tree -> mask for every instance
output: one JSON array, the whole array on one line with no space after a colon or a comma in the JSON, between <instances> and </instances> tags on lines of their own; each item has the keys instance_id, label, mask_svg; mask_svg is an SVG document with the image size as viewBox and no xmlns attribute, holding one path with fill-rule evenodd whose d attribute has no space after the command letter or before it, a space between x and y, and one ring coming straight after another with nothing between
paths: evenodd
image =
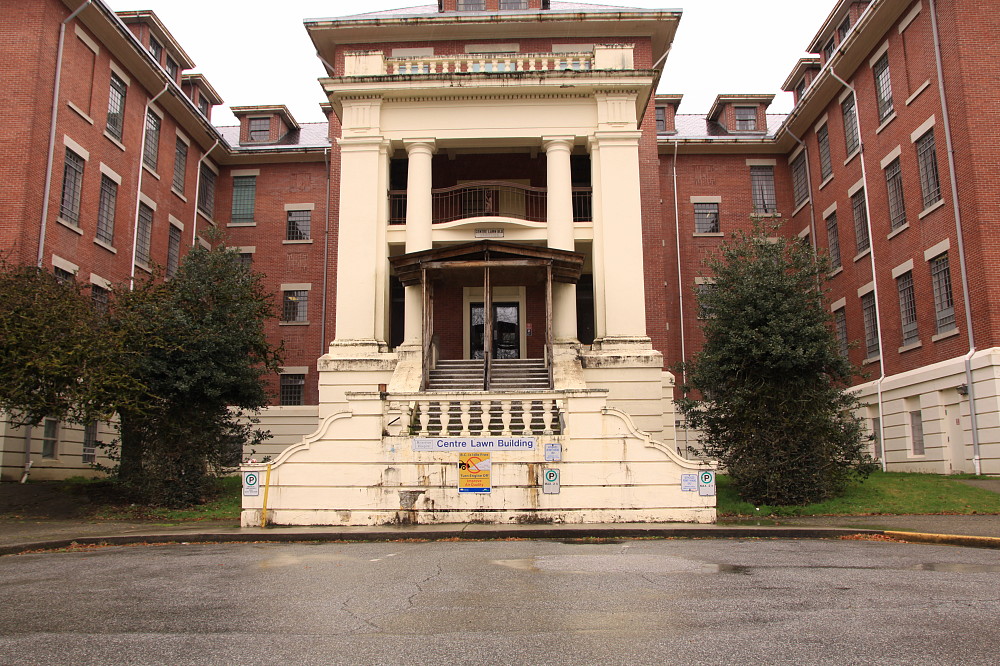
<instances>
[{"instance_id":1,"label":"tree","mask_svg":"<svg viewBox=\"0 0 1000 666\"><path fill-rule=\"evenodd\" d=\"M727 241L707 264L714 278L714 287L699 291L699 302L704 314L705 346L684 368L687 383L679 407L692 427L701 431L703 453L720 461L743 499L757 504L802 505L838 495L852 478L865 478L874 469L861 422L855 413L859 405L856 397L846 390L855 370L841 351L834 332L824 284L830 266L806 245L796 240L770 237L758 223L751 233L739 233ZM702 401L692 398L692 389L702 394Z\"/></svg>"}]
</instances>

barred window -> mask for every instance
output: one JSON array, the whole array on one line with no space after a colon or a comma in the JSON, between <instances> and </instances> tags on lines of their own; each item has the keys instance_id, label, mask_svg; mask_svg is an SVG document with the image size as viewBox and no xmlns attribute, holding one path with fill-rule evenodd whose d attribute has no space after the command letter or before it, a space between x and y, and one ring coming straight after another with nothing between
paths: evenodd
<instances>
[{"instance_id":1,"label":"barred window","mask_svg":"<svg viewBox=\"0 0 1000 666\"><path fill-rule=\"evenodd\" d=\"M830 254L831 267L835 269L842 267L842 262L838 224L836 213L832 213L826 220L827 233L829 254Z\"/></svg>"},{"instance_id":2,"label":"barred window","mask_svg":"<svg viewBox=\"0 0 1000 666\"><path fill-rule=\"evenodd\" d=\"M870 239L866 206L865 192L863 188L852 196L852 205L855 229L857 254L859 254L870 248Z\"/></svg>"},{"instance_id":3,"label":"barred window","mask_svg":"<svg viewBox=\"0 0 1000 666\"><path fill-rule=\"evenodd\" d=\"M870 359L879 356L880 352L880 342L878 332L876 306L874 292L870 292L861 297L861 302L864 321L866 349L866 358Z\"/></svg>"},{"instance_id":4,"label":"barred window","mask_svg":"<svg viewBox=\"0 0 1000 666\"><path fill-rule=\"evenodd\" d=\"M109 290L98 285L91 285L91 300L93 308L102 314L107 313L110 300L110 294Z\"/></svg>"},{"instance_id":5,"label":"barred window","mask_svg":"<svg viewBox=\"0 0 1000 666\"><path fill-rule=\"evenodd\" d=\"M307 210L293 210L287 212L286 240L309 240L311 232L311 211Z\"/></svg>"},{"instance_id":6,"label":"barred window","mask_svg":"<svg viewBox=\"0 0 1000 666\"><path fill-rule=\"evenodd\" d=\"M921 410L917 410L909 413L910 418L912 449L912 454L916 456L925 455L925 450L924 433Z\"/></svg>"},{"instance_id":7,"label":"barred window","mask_svg":"<svg viewBox=\"0 0 1000 666\"><path fill-rule=\"evenodd\" d=\"M92 464L96 462L96 451L98 426L96 421L91 421L85 425L84 430L82 457L81 461L85 464Z\"/></svg>"},{"instance_id":8,"label":"barred window","mask_svg":"<svg viewBox=\"0 0 1000 666\"><path fill-rule=\"evenodd\" d=\"M270 127L271 121L269 117L263 118L253 118L249 119L249 134L248 139L252 142L267 142L270 138Z\"/></svg>"},{"instance_id":9,"label":"barred window","mask_svg":"<svg viewBox=\"0 0 1000 666\"><path fill-rule=\"evenodd\" d=\"M838 28L837 30L839 42L843 42L846 37L850 31L851 27L851 19L849 14L845 18Z\"/></svg>"},{"instance_id":10,"label":"barred window","mask_svg":"<svg viewBox=\"0 0 1000 666\"><path fill-rule=\"evenodd\" d=\"M916 141L916 146L924 208L926 208L941 199L941 193L933 128Z\"/></svg>"},{"instance_id":11,"label":"barred window","mask_svg":"<svg viewBox=\"0 0 1000 666\"><path fill-rule=\"evenodd\" d=\"M181 230L172 224L169 225L168 246L166 272L166 277L171 277L175 276L178 270L179 266L181 243Z\"/></svg>"},{"instance_id":12,"label":"barred window","mask_svg":"<svg viewBox=\"0 0 1000 666\"><path fill-rule=\"evenodd\" d=\"M791 164L793 187L793 194L796 207L804 203L809 197L809 187L806 163L806 154L804 150Z\"/></svg>"},{"instance_id":13,"label":"barred window","mask_svg":"<svg viewBox=\"0 0 1000 666\"><path fill-rule=\"evenodd\" d=\"M214 211L214 204L217 175L207 165L202 164L200 172L200 178L201 182L198 194L198 209L207 217L212 218Z\"/></svg>"},{"instance_id":14,"label":"barred window","mask_svg":"<svg viewBox=\"0 0 1000 666\"><path fill-rule=\"evenodd\" d=\"M153 217L153 210L144 203L140 203L139 208L136 244L136 261L141 264L148 266L150 261L150 254L152 233Z\"/></svg>"},{"instance_id":15,"label":"barred window","mask_svg":"<svg viewBox=\"0 0 1000 666\"><path fill-rule=\"evenodd\" d=\"M824 124L817 133L817 138L819 154L821 177L824 181L833 174L830 147L828 126Z\"/></svg>"},{"instance_id":16,"label":"barred window","mask_svg":"<svg viewBox=\"0 0 1000 666\"><path fill-rule=\"evenodd\" d=\"M84 165L85 162L83 158L67 148L65 156L64 175L61 200L60 217L75 226L79 226L79 222Z\"/></svg>"},{"instance_id":17,"label":"barred window","mask_svg":"<svg viewBox=\"0 0 1000 666\"><path fill-rule=\"evenodd\" d=\"M716 203L694 203L695 227L695 233L716 233L720 231L719 216L719 205Z\"/></svg>"},{"instance_id":18,"label":"barred window","mask_svg":"<svg viewBox=\"0 0 1000 666\"><path fill-rule=\"evenodd\" d=\"M207 118L209 115L210 108L210 104L207 98L203 95L199 94L198 108L201 113Z\"/></svg>"},{"instance_id":19,"label":"barred window","mask_svg":"<svg viewBox=\"0 0 1000 666\"><path fill-rule=\"evenodd\" d=\"M847 329L846 313L845 308L840 308L834 312L835 331L840 354L846 358L849 352L848 334Z\"/></svg>"},{"instance_id":20,"label":"barred window","mask_svg":"<svg viewBox=\"0 0 1000 666\"><path fill-rule=\"evenodd\" d=\"M857 118L855 114L855 99L853 94L852 94L841 103L843 118L846 154L849 156L853 154L860 148L860 139L858 131Z\"/></svg>"},{"instance_id":21,"label":"barred window","mask_svg":"<svg viewBox=\"0 0 1000 666\"><path fill-rule=\"evenodd\" d=\"M695 288L698 305L698 319L705 319L713 315L713 310L706 302L705 297L712 293L716 287L715 282L696 283Z\"/></svg>"},{"instance_id":22,"label":"barred window","mask_svg":"<svg viewBox=\"0 0 1000 666\"><path fill-rule=\"evenodd\" d=\"M753 131L757 130L757 107L752 107L738 106L734 108L736 120L736 129L739 131Z\"/></svg>"},{"instance_id":23,"label":"barred window","mask_svg":"<svg viewBox=\"0 0 1000 666\"><path fill-rule=\"evenodd\" d=\"M906 216L900 162L899 158L895 158L888 166L885 171L888 199L888 209L890 225L893 230L900 228L906 224Z\"/></svg>"},{"instance_id":24,"label":"barred window","mask_svg":"<svg viewBox=\"0 0 1000 666\"><path fill-rule=\"evenodd\" d=\"M947 332L956 328L955 312L952 292L948 254L944 253L930 260L930 270L935 304L936 324L937 333Z\"/></svg>"},{"instance_id":25,"label":"barred window","mask_svg":"<svg viewBox=\"0 0 1000 666\"><path fill-rule=\"evenodd\" d=\"M834 54L835 50L835 42L832 37L827 44L823 48L823 62L829 62L832 58Z\"/></svg>"},{"instance_id":26,"label":"barred window","mask_svg":"<svg viewBox=\"0 0 1000 666\"><path fill-rule=\"evenodd\" d=\"M291 406L304 404L304 393L305 375L301 374L282 374L280 377L280 393L279 397L281 406Z\"/></svg>"},{"instance_id":27,"label":"barred window","mask_svg":"<svg viewBox=\"0 0 1000 666\"><path fill-rule=\"evenodd\" d=\"M145 142L143 154L143 164L155 172L158 164L158 146L160 134L161 118L150 109L147 113L145 131Z\"/></svg>"},{"instance_id":28,"label":"barred window","mask_svg":"<svg viewBox=\"0 0 1000 666\"><path fill-rule=\"evenodd\" d=\"M106 175L102 174L96 233L96 239L109 246L113 246L117 194L118 184Z\"/></svg>"},{"instance_id":29,"label":"barred window","mask_svg":"<svg viewBox=\"0 0 1000 666\"><path fill-rule=\"evenodd\" d=\"M457 11L485 11L485 0L458 0Z\"/></svg>"},{"instance_id":30,"label":"barred window","mask_svg":"<svg viewBox=\"0 0 1000 666\"><path fill-rule=\"evenodd\" d=\"M307 313L308 297L309 292L306 290L291 290L283 292L282 321L289 322L304 322L308 321Z\"/></svg>"},{"instance_id":31,"label":"barred window","mask_svg":"<svg viewBox=\"0 0 1000 666\"><path fill-rule=\"evenodd\" d=\"M161 57L162 51L162 45L157 41L155 37L150 36L150 40L149 51L155 60L159 62Z\"/></svg>"},{"instance_id":32,"label":"barred window","mask_svg":"<svg viewBox=\"0 0 1000 666\"><path fill-rule=\"evenodd\" d=\"M43 422L42 443L42 458L52 459L56 458L58 454L58 445L59 421L52 418L45 418Z\"/></svg>"},{"instance_id":33,"label":"barred window","mask_svg":"<svg viewBox=\"0 0 1000 666\"><path fill-rule=\"evenodd\" d=\"M172 186L178 193L183 194L185 189L187 156L188 152L188 145L178 137L176 141L174 168Z\"/></svg>"},{"instance_id":34,"label":"barred window","mask_svg":"<svg viewBox=\"0 0 1000 666\"><path fill-rule=\"evenodd\" d=\"M774 177L774 170L772 166L751 166L751 182L753 206L754 212L760 214L768 214L777 212Z\"/></svg>"},{"instance_id":35,"label":"barred window","mask_svg":"<svg viewBox=\"0 0 1000 666\"><path fill-rule=\"evenodd\" d=\"M889 67L888 54L884 54L875 64L873 68L877 106L880 121L884 121L893 113L893 104L890 72Z\"/></svg>"},{"instance_id":36,"label":"barred window","mask_svg":"<svg viewBox=\"0 0 1000 666\"><path fill-rule=\"evenodd\" d=\"M255 209L256 176L238 176L233 178L233 195L231 220L235 223L254 223Z\"/></svg>"},{"instance_id":37,"label":"barred window","mask_svg":"<svg viewBox=\"0 0 1000 666\"><path fill-rule=\"evenodd\" d=\"M111 73L108 108L106 126L107 132L116 139L121 141L123 136L123 127L125 102L127 93L127 87L123 80L114 73Z\"/></svg>"},{"instance_id":38,"label":"barred window","mask_svg":"<svg viewBox=\"0 0 1000 666\"><path fill-rule=\"evenodd\" d=\"M524 10L528 9L528 4L527 0L500 0L500 10Z\"/></svg>"},{"instance_id":39,"label":"barred window","mask_svg":"<svg viewBox=\"0 0 1000 666\"><path fill-rule=\"evenodd\" d=\"M56 278L58 282L65 284L73 282L75 279L75 275L74 273L58 267L54 267L53 273Z\"/></svg>"},{"instance_id":40,"label":"barred window","mask_svg":"<svg viewBox=\"0 0 1000 666\"><path fill-rule=\"evenodd\" d=\"M178 64L170 56L166 56L165 69L168 74L172 80L176 81L179 68Z\"/></svg>"},{"instance_id":41,"label":"barred window","mask_svg":"<svg viewBox=\"0 0 1000 666\"><path fill-rule=\"evenodd\" d=\"M240 265L248 271L253 269L252 268L253 253L246 252L239 254L239 259Z\"/></svg>"},{"instance_id":42,"label":"barred window","mask_svg":"<svg viewBox=\"0 0 1000 666\"><path fill-rule=\"evenodd\" d=\"M919 338L913 278L912 271L907 271L896 279L899 299L901 321L902 345L906 346L917 342Z\"/></svg>"}]
</instances>

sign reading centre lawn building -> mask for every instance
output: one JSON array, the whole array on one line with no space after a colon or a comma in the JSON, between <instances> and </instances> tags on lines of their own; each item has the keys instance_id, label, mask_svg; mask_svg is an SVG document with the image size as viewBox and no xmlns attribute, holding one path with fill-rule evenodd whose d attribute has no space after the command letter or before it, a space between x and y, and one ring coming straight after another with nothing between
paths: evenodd
<instances>
[{"instance_id":1,"label":"sign reading centre lawn building","mask_svg":"<svg viewBox=\"0 0 1000 666\"><path fill-rule=\"evenodd\" d=\"M443 437L439 438L412 438L413 451L535 451L537 444L537 438L533 437Z\"/></svg>"}]
</instances>

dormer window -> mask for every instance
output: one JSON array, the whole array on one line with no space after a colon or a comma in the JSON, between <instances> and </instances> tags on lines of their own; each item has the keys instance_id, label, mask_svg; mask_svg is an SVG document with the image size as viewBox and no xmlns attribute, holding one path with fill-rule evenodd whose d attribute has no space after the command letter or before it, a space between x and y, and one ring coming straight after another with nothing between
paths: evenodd
<instances>
[{"instance_id":1,"label":"dormer window","mask_svg":"<svg viewBox=\"0 0 1000 666\"><path fill-rule=\"evenodd\" d=\"M163 48L157 39L151 35L150 38L149 51L153 58L158 62L160 62Z\"/></svg>"},{"instance_id":2,"label":"dormer window","mask_svg":"<svg viewBox=\"0 0 1000 666\"><path fill-rule=\"evenodd\" d=\"M203 95L199 94L198 107L200 112L207 118L209 115L210 105L208 100Z\"/></svg>"},{"instance_id":3,"label":"dormer window","mask_svg":"<svg viewBox=\"0 0 1000 666\"><path fill-rule=\"evenodd\" d=\"M734 108L736 120L736 131L757 131L757 107L737 106Z\"/></svg>"},{"instance_id":4,"label":"dormer window","mask_svg":"<svg viewBox=\"0 0 1000 666\"><path fill-rule=\"evenodd\" d=\"M850 30L851 26L851 20L849 14L840 25L837 30L838 38L840 42L843 42Z\"/></svg>"},{"instance_id":5,"label":"dormer window","mask_svg":"<svg viewBox=\"0 0 1000 666\"><path fill-rule=\"evenodd\" d=\"M270 138L270 118L265 117L263 118L253 118L249 119L249 132L248 139L252 142L267 142Z\"/></svg>"},{"instance_id":6,"label":"dormer window","mask_svg":"<svg viewBox=\"0 0 1000 666\"><path fill-rule=\"evenodd\" d=\"M834 40L832 37L823 49L823 54L824 62L829 62L832 58L835 51L835 45Z\"/></svg>"},{"instance_id":7,"label":"dormer window","mask_svg":"<svg viewBox=\"0 0 1000 666\"><path fill-rule=\"evenodd\" d=\"M795 89L795 100L796 102L804 96L807 86L805 77L800 80Z\"/></svg>"},{"instance_id":8,"label":"dormer window","mask_svg":"<svg viewBox=\"0 0 1000 666\"><path fill-rule=\"evenodd\" d=\"M656 129L658 133L666 132L666 108L661 106L662 107L656 107L655 110Z\"/></svg>"}]
</instances>

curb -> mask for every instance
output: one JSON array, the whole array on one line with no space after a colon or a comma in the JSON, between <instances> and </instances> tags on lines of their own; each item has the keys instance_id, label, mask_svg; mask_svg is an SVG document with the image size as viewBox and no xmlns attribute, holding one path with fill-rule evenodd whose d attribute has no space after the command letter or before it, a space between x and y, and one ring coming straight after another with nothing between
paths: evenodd
<instances>
[{"instance_id":1,"label":"curb","mask_svg":"<svg viewBox=\"0 0 1000 666\"><path fill-rule=\"evenodd\" d=\"M904 542L945 545L950 545L979 548L1000 549L1000 537L990 537L959 535L920 533L915 532L883 531L884 535Z\"/></svg>"}]
</instances>

